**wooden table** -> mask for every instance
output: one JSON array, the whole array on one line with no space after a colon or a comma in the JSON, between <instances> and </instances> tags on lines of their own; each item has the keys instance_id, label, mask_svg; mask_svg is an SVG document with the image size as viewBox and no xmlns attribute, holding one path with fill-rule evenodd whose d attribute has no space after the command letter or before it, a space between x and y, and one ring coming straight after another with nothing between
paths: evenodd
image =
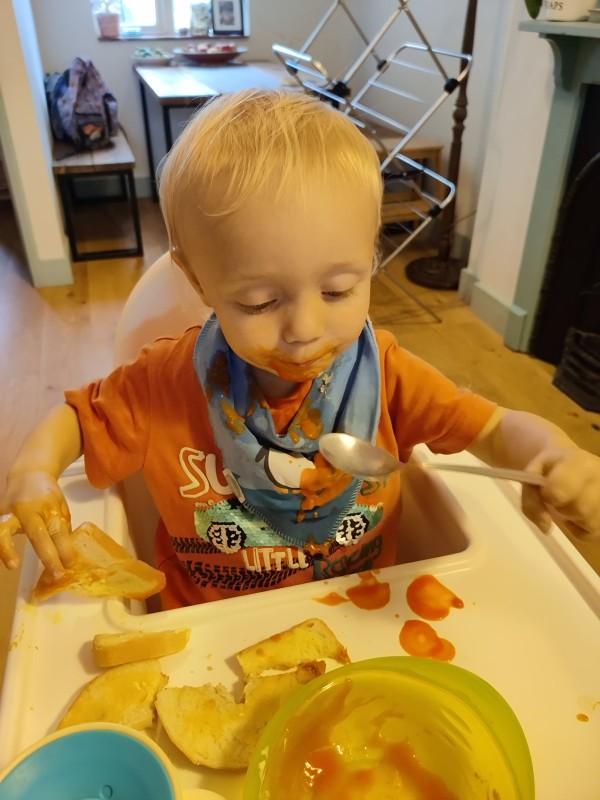
<instances>
[{"instance_id":1,"label":"wooden table","mask_svg":"<svg viewBox=\"0 0 600 800\"><path fill-rule=\"evenodd\" d=\"M235 62L226 65L198 66L183 63L172 66L138 66L134 67L139 80L148 160L150 168L153 198L157 199L155 176L156 166L151 131L149 101L161 108L166 152L173 146L173 135L170 112L175 108L195 109L214 97L224 93L253 88L270 90L284 87L297 88L297 84L283 66L270 62Z\"/></svg>"},{"instance_id":2,"label":"wooden table","mask_svg":"<svg viewBox=\"0 0 600 800\"><path fill-rule=\"evenodd\" d=\"M70 246L72 260L76 262L86 260L119 258L144 255L138 205L133 172L135 165L135 159L122 128L111 140L110 146L104 148L83 151L61 158L55 157L53 161L53 172L57 180L63 207L65 226ZM99 174L119 177L121 190L118 195L105 198L110 199L127 200L129 205L135 242L134 247L104 248L87 251L80 251L75 226L74 204L75 200L74 183L79 179Z\"/></svg>"}]
</instances>

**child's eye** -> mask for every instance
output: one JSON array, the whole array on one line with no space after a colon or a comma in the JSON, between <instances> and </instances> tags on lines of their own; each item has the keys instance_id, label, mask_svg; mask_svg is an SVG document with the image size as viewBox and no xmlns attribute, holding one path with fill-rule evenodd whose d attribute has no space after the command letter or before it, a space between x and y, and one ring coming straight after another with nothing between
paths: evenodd
<instances>
[{"instance_id":1,"label":"child's eye","mask_svg":"<svg viewBox=\"0 0 600 800\"><path fill-rule=\"evenodd\" d=\"M322 293L324 297L329 299L336 300L343 299L353 294L355 288L351 288L343 291L326 291Z\"/></svg>"},{"instance_id":2,"label":"child's eye","mask_svg":"<svg viewBox=\"0 0 600 800\"><path fill-rule=\"evenodd\" d=\"M259 314L265 311L270 307L277 301L271 300L263 303L259 304L252 305L238 304L241 310L245 313L250 315Z\"/></svg>"}]
</instances>

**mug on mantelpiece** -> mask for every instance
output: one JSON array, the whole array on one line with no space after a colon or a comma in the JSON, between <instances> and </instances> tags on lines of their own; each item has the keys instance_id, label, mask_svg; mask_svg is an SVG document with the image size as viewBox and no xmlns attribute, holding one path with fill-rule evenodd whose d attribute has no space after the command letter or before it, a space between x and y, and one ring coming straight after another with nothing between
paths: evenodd
<instances>
[{"instance_id":1,"label":"mug on mantelpiece","mask_svg":"<svg viewBox=\"0 0 600 800\"><path fill-rule=\"evenodd\" d=\"M555 21L572 21L587 20L590 6L594 0L544 0L545 19Z\"/></svg>"}]
</instances>

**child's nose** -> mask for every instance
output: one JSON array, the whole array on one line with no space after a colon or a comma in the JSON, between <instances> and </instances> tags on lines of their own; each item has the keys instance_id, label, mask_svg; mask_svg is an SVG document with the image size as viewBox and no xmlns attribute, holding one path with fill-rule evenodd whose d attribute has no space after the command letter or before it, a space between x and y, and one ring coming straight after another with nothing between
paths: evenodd
<instances>
[{"instance_id":1,"label":"child's nose","mask_svg":"<svg viewBox=\"0 0 600 800\"><path fill-rule=\"evenodd\" d=\"M307 343L317 339L323 334L323 320L318 304L300 301L289 306L285 317L282 335L284 340L288 343Z\"/></svg>"}]
</instances>

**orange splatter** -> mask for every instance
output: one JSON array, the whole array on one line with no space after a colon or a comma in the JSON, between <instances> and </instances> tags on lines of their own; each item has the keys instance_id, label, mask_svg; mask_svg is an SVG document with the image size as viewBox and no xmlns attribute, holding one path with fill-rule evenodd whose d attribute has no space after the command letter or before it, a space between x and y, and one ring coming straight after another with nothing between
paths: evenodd
<instances>
[{"instance_id":1,"label":"orange splatter","mask_svg":"<svg viewBox=\"0 0 600 800\"><path fill-rule=\"evenodd\" d=\"M307 511L311 511L317 506L323 506L337 496L347 488L352 480L351 476L331 466L320 453L316 453L313 464L315 468L308 468L303 470L300 477L300 490L304 497L301 503L301 510L298 516L299 523L303 520Z\"/></svg>"},{"instance_id":2,"label":"orange splatter","mask_svg":"<svg viewBox=\"0 0 600 800\"><path fill-rule=\"evenodd\" d=\"M443 661L450 661L454 658L456 653L454 645L449 641L439 637L435 630L428 623L418 620L407 620L402 627L399 638L401 647L410 655L431 658Z\"/></svg>"},{"instance_id":3,"label":"orange splatter","mask_svg":"<svg viewBox=\"0 0 600 800\"><path fill-rule=\"evenodd\" d=\"M331 540L328 540L320 544L316 543L311 535L303 548L303 550L312 556L319 555L323 555L327 556L329 554L331 545Z\"/></svg>"},{"instance_id":4,"label":"orange splatter","mask_svg":"<svg viewBox=\"0 0 600 800\"><path fill-rule=\"evenodd\" d=\"M349 588L346 593L350 601L359 608L366 610L372 610L381 608L388 604L390 597L390 585L386 582L379 582L375 574L369 570L358 574L360 580L359 584Z\"/></svg>"},{"instance_id":5,"label":"orange splatter","mask_svg":"<svg viewBox=\"0 0 600 800\"><path fill-rule=\"evenodd\" d=\"M576 715L576 719L581 722L589 722L589 718L590 719L588 715L584 713L579 713L577 714Z\"/></svg>"},{"instance_id":6,"label":"orange splatter","mask_svg":"<svg viewBox=\"0 0 600 800\"><path fill-rule=\"evenodd\" d=\"M221 407L227 426L237 435L241 435L245 429L245 421L237 412L232 404L225 400L221 400Z\"/></svg>"},{"instance_id":7,"label":"orange splatter","mask_svg":"<svg viewBox=\"0 0 600 800\"><path fill-rule=\"evenodd\" d=\"M335 606L349 601L348 597L344 597L336 592L331 592L326 595L319 597L314 598L316 601L329 606Z\"/></svg>"},{"instance_id":8,"label":"orange splatter","mask_svg":"<svg viewBox=\"0 0 600 800\"><path fill-rule=\"evenodd\" d=\"M421 575L414 580L407 589L406 596L408 604L414 613L425 619L432 620L440 620L446 618L453 607L459 609L464 607L464 602L432 575Z\"/></svg>"},{"instance_id":9,"label":"orange splatter","mask_svg":"<svg viewBox=\"0 0 600 800\"><path fill-rule=\"evenodd\" d=\"M231 379L226 356L224 352L220 351L216 353L207 371L208 400L210 400L214 389L220 389L226 395L230 395Z\"/></svg>"},{"instance_id":10,"label":"orange splatter","mask_svg":"<svg viewBox=\"0 0 600 800\"><path fill-rule=\"evenodd\" d=\"M307 439L315 440L319 438L323 431L323 426L320 409L315 408L311 408L309 399L307 397L301 405L292 422L289 428L289 434L294 442L298 442L300 438L299 430Z\"/></svg>"}]
</instances>

